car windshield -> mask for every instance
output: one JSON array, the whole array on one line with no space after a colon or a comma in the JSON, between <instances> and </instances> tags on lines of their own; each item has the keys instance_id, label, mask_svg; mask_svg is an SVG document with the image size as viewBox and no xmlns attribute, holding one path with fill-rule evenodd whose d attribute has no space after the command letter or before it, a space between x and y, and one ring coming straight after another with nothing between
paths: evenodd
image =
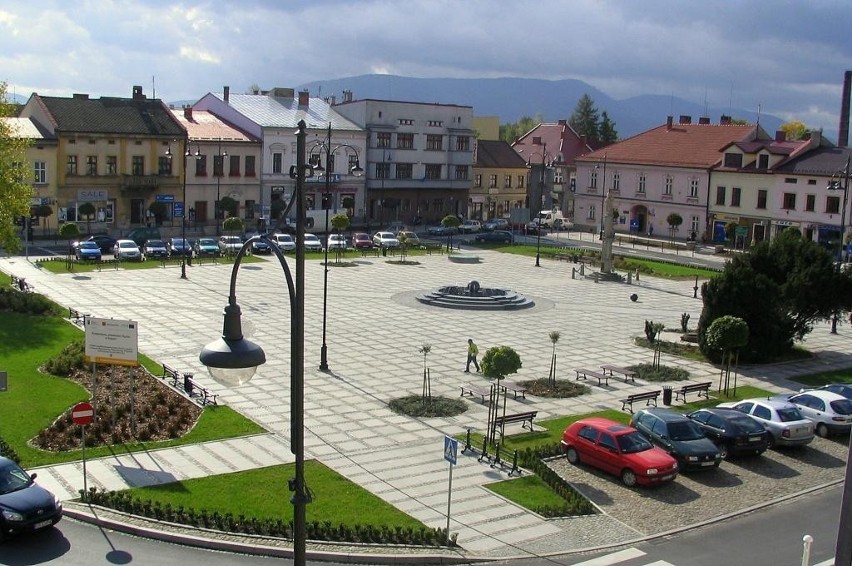
<instances>
[{"instance_id":1,"label":"car windshield","mask_svg":"<svg viewBox=\"0 0 852 566\"><path fill-rule=\"evenodd\" d=\"M804 417L798 408L791 407L787 408L781 408L777 410L778 417L781 422L788 422L795 421L804 420Z\"/></svg>"},{"instance_id":2,"label":"car windshield","mask_svg":"<svg viewBox=\"0 0 852 566\"><path fill-rule=\"evenodd\" d=\"M164 247L164 243L162 241L156 240L152 240L154 241L150 241L147 243L148 247Z\"/></svg>"},{"instance_id":3,"label":"car windshield","mask_svg":"<svg viewBox=\"0 0 852 566\"><path fill-rule=\"evenodd\" d=\"M846 399L841 400L835 400L830 402L830 405L834 412L840 415L848 415L852 414L852 401Z\"/></svg>"},{"instance_id":4,"label":"car windshield","mask_svg":"<svg viewBox=\"0 0 852 566\"><path fill-rule=\"evenodd\" d=\"M99 249L99 248L98 244L92 241L87 241L79 243L81 248L94 249Z\"/></svg>"},{"instance_id":5,"label":"car windshield","mask_svg":"<svg viewBox=\"0 0 852 566\"><path fill-rule=\"evenodd\" d=\"M215 240L211 239L201 239L197 242L199 246L215 246Z\"/></svg>"},{"instance_id":6,"label":"car windshield","mask_svg":"<svg viewBox=\"0 0 852 566\"><path fill-rule=\"evenodd\" d=\"M635 431L618 437L618 442L622 453L635 453L651 449L652 447L651 443L638 431Z\"/></svg>"},{"instance_id":7,"label":"car windshield","mask_svg":"<svg viewBox=\"0 0 852 566\"><path fill-rule=\"evenodd\" d=\"M14 463L10 461L0 468L0 494L7 494L27 487L32 481L29 475L22 469Z\"/></svg>"},{"instance_id":8,"label":"car windshield","mask_svg":"<svg viewBox=\"0 0 852 566\"><path fill-rule=\"evenodd\" d=\"M668 428L670 439L676 441L689 441L704 438L704 435L700 428L691 421L685 421L683 422L673 422L668 424Z\"/></svg>"},{"instance_id":9,"label":"car windshield","mask_svg":"<svg viewBox=\"0 0 852 566\"><path fill-rule=\"evenodd\" d=\"M136 244L132 242L128 241L124 242L120 242L119 247L124 248L135 248Z\"/></svg>"}]
</instances>

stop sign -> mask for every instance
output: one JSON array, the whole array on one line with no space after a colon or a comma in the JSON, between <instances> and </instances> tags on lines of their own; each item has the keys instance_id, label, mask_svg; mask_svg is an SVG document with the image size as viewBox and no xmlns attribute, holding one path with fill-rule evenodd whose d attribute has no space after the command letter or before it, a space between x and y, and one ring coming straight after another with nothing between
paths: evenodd
<instances>
[{"instance_id":1,"label":"stop sign","mask_svg":"<svg viewBox=\"0 0 852 566\"><path fill-rule=\"evenodd\" d=\"M94 408L89 402L80 402L72 408L71 417L74 424L81 425L86 425L92 422L94 415Z\"/></svg>"}]
</instances>

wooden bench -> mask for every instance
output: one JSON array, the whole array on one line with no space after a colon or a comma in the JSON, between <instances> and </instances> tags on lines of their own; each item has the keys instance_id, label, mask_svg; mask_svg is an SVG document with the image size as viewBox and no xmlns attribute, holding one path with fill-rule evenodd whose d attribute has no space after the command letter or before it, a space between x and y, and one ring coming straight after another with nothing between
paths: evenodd
<instances>
[{"instance_id":1,"label":"wooden bench","mask_svg":"<svg viewBox=\"0 0 852 566\"><path fill-rule=\"evenodd\" d=\"M524 399L527 388L516 382L505 380L501 380L500 385L503 389L512 391L516 400L519 393L520 393Z\"/></svg>"},{"instance_id":2,"label":"wooden bench","mask_svg":"<svg viewBox=\"0 0 852 566\"><path fill-rule=\"evenodd\" d=\"M200 404L203 406L212 405L216 406L218 394L213 393L193 379L193 373L183 373L184 390L191 399L195 396L200 396Z\"/></svg>"},{"instance_id":3,"label":"wooden bench","mask_svg":"<svg viewBox=\"0 0 852 566\"><path fill-rule=\"evenodd\" d=\"M33 291L33 286L26 282L25 278L14 275L11 275L11 286L21 292L27 293Z\"/></svg>"},{"instance_id":4,"label":"wooden bench","mask_svg":"<svg viewBox=\"0 0 852 566\"><path fill-rule=\"evenodd\" d=\"M581 368L577 368L573 371L575 371L577 375L576 380L584 379L588 379L590 377L597 378L600 385L604 384L608 385L608 380L610 376L608 374L586 369Z\"/></svg>"},{"instance_id":5,"label":"wooden bench","mask_svg":"<svg viewBox=\"0 0 852 566\"><path fill-rule=\"evenodd\" d=\"M683 386L679 389L675 391L675 401L680 400L681 396L686 403L686 394L692 392L697 392L698 397L705 396L703 397L708 398L709 390L712 385L712 382L702 382L704 383L688 384Z\"/></svg>"},{"instance_id":6,"label":"wooden bench","mask_svg":"<svg viewBox=\"0 0 852 566\"><path fill-rule=\"evenodd\" d=\"M436 251L443 255L444 244L440 242L421 242L420 248L426 252L428 256L429 255Z\"/></svg>"},{"instance_id":7,"label":"wooden bench","mask_svg":"<svg viewBox=\"0 0 852 566\"><path fill-rule=\"evenodd\" d=\"M180 379L180 374L177 370L166 364L162 364L163 369L163 373L162 377L171 379L173 387L178 388Z\"/></svg>"},{"instance_id":8,"label":"wooden bench","mask_svg":"<svg viewBox=\"0 0 852 566\"><path fill-rule=\"evenodd\" d=\"M359 248L361 253L362 257L366 257L370 255L377 257L379 257L380 253L380 249L376 247L372 247L370 248Z\"/></svg>"},{"instance_id":9,"label":"wooden bench","mask_svg":"<svg viewBox=\"0 0 852 566\"><path fill-rule=\"evenodd\" d=\"M501 437L504 436L504 429L506 424L522 422L522 428L527 428L525 423L529 423L529 430L533 432L533 419L537 416L537 411L529 411L520 413L501 416L497 416L494 421L492 427L492 431L496 431L499 426L499 428Z\"/></svg>"},{"instance_id":10,"label":"wooden bench","mask_svg":"<svg viewBox=\"0 0 852 566\"><path fill-rule=\"evenodd\" d=\"M78 325L85 326L85 322L87 318L92 315L85 313L81 313L79 310L69 307L69 319L73 322Z\"/></svg>"},{"instance_id":11,"label":"wooden bench","mask_svg":"<svg viewBox=\"0 0 852 566\"><path fill-rule=\"evenodd\" d=\"M625 383L629 380L635 383L635 379L637 372L629 369L609 364L600 365L605 375L608 371L610 376L614 376L614 373L618 373L623 375Z\"/></svg>"},{"instance_id":12,"label":"wooden bench","mask_svg":"<svg viewBox=\"0 0 852 566\"><path fill-rule=\"evenodd\" d=\"M631 414L633 412L632 405L635 401L646 401L646 406L650 406L651 402L653 402L654 406L657 406L657 400L660 393L659 390L644 392L630 395L626 398L621 400L622 404L622 410L627 410L628 406Z\"/></svg>"},{"instance_id":13,"label":"wooden bench","mask_svg":"<svg viewBox=\"0 0 852 566\"><path fill-rule=\"evenodd\" d=\"M461 388L461 396L469 395L473 397L474 396L479 396L482 398L482 402L485 403L486 397L490 398L491 394L491 390L489 386L487 389L478 385L472 384L465 384L460 386Z\"/></svg>"}]
</instances>

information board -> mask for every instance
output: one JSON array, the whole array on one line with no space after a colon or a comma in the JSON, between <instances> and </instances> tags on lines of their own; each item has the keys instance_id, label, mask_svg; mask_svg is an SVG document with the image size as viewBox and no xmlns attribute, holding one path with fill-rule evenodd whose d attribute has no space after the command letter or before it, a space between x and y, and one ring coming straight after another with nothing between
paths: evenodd
<instances>
[{"instance_id":1,"label":"information board","mask_svg":"<svg viewBox=\"0 0 852 566\"><path fill-rule=\"evenodd\" d=\"M138 365L138 324L134 321L95 318L89 316L85 322L85 361L91 363L134 366Z\"/></svg>"}]
</instances>

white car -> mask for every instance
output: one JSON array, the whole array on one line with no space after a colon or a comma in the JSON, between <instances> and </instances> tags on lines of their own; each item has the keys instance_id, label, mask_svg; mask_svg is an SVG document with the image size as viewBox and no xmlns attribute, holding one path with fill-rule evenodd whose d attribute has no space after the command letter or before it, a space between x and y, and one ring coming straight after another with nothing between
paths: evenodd
<instances>
[{"instance_id":1,"label":"white car","mask_svg":"<svg viewBox=\"0 0 852 566\"><path fill-rule=\"evenodd\" d=\"M387 232L381 231L375 233L372 239L374 246L382 248L397 248L401 245L393 232Z\"/></svg>"},{"instance_id":2,"label":"white car","mask_svg":"<svg viewBox=\"0 0 852 566\"><path fill-rule=\"evenodd\" d=\"M776 398L753 398L736 402L720 403L717 408L732 408L749 415L761 423L771 433L770 442L770 447L783 446L800 446L810 443L814 437L814 425L812 421L804 416L796 405L785 400Z\"/></svg>"},{"instance_id":3,"label":"white car","mask_svg":"<svg viewBox=\"0 0 852 566\"><path fill-rule=\"evenodd\" d=\"M307 251L320 251L323 249L323 245L320 239L315 235L311 233L305 233L304 238L304 249Z\"/></svg>"},{"instance_id":4,"label":"white car","mask_svg":"<svg viewBox=\"0 0 852 566\"><path fill-rule=\"evenodd\" d=\"M831 434L844 434L848 436L852 425L852 401L839 394L824 390L808 390L792 396L787 400L797 406L803 415L814 422L817 435L824 438Z\"/></svg>"},{"instance_id":5,"label":"white car","mask_svg":"<svg viewBox=\"0 0 852 566\"><path fill-rule=\"evenodd\" d=\"M118 260L125 260L142 261L142 254L136 243L132 240L123 239L116 242L113 248L114 258Z\"/></svg>"},{"instance_id":6,"label":"white car","mask_svg":"<svg viewBox=\"0 0 852 566\"><path fill-rule=\"evenodd\" d=\"M296 243L293 237L289 234L274 234L271 238L273 242L277 245L282 252L292 252L296 250Z\"/></svg>"},{"instance_id":7,"label":"white car","mask_svg":"<svg viewBox=\"0 0 852 566\"><path fill-rule=\"evenodd\" d=\"M482 228L481 223L477 220L468 219L463 222L458 228L461 233L476 233L480 232Z\"/></svg>"},{"instance_id":8,"label":"white car","mask_svg":"<svg viewBox=\"0 0 852 566\"><path fill-rule=\"evenodd\" d=\"M347 246L345 236L342 234L329 234L327 241L327 249L332 250L346 250Z\"/></svg>"},{"instance_id":9,"label":"white car","mask_svg":"<svg viewBox=\"0 0 852 566\"><path fill-rule=\"evenodd\" d=\"M236 255L242 247L243 241L240 236L232 235L221 235L218 240L218 246L222 255Z\"/></svg>"}]
</instances>

